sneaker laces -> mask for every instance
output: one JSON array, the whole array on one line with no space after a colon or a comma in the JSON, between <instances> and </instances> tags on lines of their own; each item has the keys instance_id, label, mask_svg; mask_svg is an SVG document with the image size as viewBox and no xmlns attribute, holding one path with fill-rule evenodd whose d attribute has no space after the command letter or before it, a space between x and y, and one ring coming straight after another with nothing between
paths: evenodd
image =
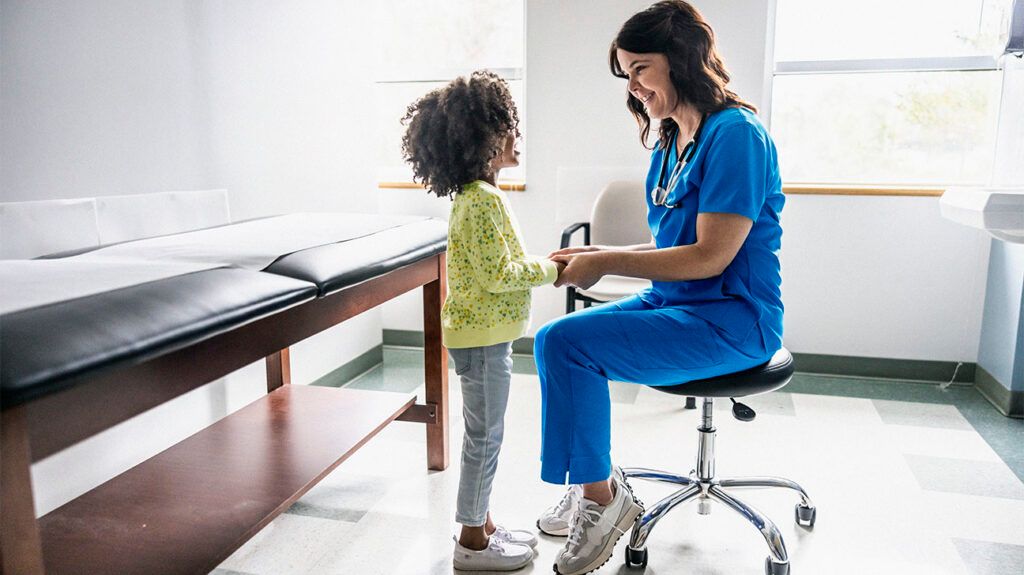
<instances>
[{"instance_id":1,"label":"sneaker laces","mask_svg":"<svg viewBox=\"0 0 1024 575\"><path fill-rule=\"evenodd\" d=\"M586 529L592 526L596 526L603 523L622 534L626 533L612 522L604 518L604 512L590 508L585 508L581 506L572 517L570 525L570 532L568 538L567 547L574 550L577 549L582 541L583 534Z\"/></svg>"},{"instance_id":2,"label":"sneaker laces","mask_svg":"<svg viewBox=\"0 0 1024 575\"><path fill-rule=\"evenodd\" d=\"M496 538L492 535L489 539L488 548L492 548L500 553L504 552L506 548L505 546L505 542L501 540Z\"/></svg>"},{"instance_id":3,"label":"sneaker laces","mask_svg":"<svg viewBox=\"0 0 1024 575\"><path fill-rule=\"evenodd\" d=\"M494 549L503 552L505 549L505 541L502 540L496 537L497 531L489 537L487 546L483 549L477 550L462 546L457 535L453 535L452 540L459 546L469 551L478 553L490 549Z\"/></svg>"},{"instance_id":4,"label":"sneaker laces","mask_svg":"<svg viewBox=\"0 0 1024 575\"><path fill-rule=\"evenodd\" d=\"M573 502L576 486L571 486L565 493L559 503L549 508L549 514L556 516L561 516L568 512L572 512Z\"/></svg>"}]
</instances>

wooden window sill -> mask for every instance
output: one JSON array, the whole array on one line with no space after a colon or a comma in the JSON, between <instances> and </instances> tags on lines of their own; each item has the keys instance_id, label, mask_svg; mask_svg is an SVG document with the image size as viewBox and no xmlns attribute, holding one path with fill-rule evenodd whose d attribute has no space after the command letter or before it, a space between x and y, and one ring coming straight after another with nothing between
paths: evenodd
<instances>
[{"instance_id":1,"label":"wooden window sill","mask_svg":"<svg viewBox=\"0 0 1024 575\"><path fill-rule=\"evenodd\" d=\"M378 182L378 189L424 189L422 185L414 182L399 181L399 182L391 181L393 182ZM498 181L498 187L505 191L510 191L521 192L526 190L526 185L524 181Z\"/></svg>"},{"instance_id":2,"label":"wooden window sill","mask_svg":"<svg viewBox=\"0 0 1024 575\"><path fill-rule=\"evenodd\" d=\"M831 184L784 184L783 190L786 195L816 195L839 196L889 196L912 197L941 197L946 188L918 186L853 185Z\"/></svg>"},{"instance_id":3,"label":"wooden window sill","mask_svg":"<svg viewBox=\"0 0 1024 575\"><path fill-rule=\"evenodd\" d=\"M918 186L849 185L837 184L786 184L782 190L788 195L854 196L925 197L941 197L946 188ZM405 181L390 181L388 182L378 182L378 189L423 189L423 186L417 183ZM526 185L524 181L502 181L497 184L500 189L507 191L521 192L526 190Z\"/></svg>"}]
</instances>

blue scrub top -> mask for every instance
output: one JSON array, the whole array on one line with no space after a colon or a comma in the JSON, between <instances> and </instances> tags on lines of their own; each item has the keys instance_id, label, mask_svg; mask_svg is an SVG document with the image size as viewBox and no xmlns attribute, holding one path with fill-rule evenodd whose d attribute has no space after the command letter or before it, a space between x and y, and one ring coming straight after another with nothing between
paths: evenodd
<instances>
[{"instance_id":1,"label":"blue scrub top","mask_svg":"<svg viewBox=\"0 0 1024 575\"><path fill-rule=\"evenodd\" d=\"M653 282L653 287L642 293L641 298L652 305L682 308L712 324L723 337L737 345L751 342L751 330L758 327L767 353L781 348L783 329L783 305L781 299L781 279L778 255L782 233L779 216L785 202L774 143L756 116L745 108L730 108L711 114L706 118L692 156L668 194L667 203L678 206L672 209L652 204L651 193L662 177L662 157L668 153L662 184L667 184L676 160L676 145L654 150L646 183L649 225L658 248L689 245L697 242L696 223L698 213L735 213L754 221L748 236L732 262L721 275L701 280L670 282Z\"/></svg>"}]
</instances>

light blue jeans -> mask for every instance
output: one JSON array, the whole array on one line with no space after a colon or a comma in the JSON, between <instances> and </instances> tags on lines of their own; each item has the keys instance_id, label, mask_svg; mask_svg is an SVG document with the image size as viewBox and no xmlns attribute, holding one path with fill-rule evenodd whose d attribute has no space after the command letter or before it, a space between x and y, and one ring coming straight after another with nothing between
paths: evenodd
<instances>
[{"instance_id":1,"label":"light blue jeans","mask_svg":"<svg viewBox=\"0 0 1024 575\"><path fill-rule=\"evenodd\" d=\"M465 526L479 526L484 525L489 507L489 499L504 433L504 417L508 400L512 369L512 342L507 342L484 347L449 349L456 372L460 376L463 399L463 415L465 426L457 504L456 521Z\"/></svg>"}]
</instances>

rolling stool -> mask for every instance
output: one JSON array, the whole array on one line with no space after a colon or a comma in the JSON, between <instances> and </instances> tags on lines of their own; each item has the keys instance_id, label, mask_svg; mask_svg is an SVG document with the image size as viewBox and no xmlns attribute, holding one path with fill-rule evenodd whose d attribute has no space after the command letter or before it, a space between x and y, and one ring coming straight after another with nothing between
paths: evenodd
<instances>
[{"instance_id":1,"label":"rolling stool","mask_svg":"<svg viewBox=\"0 0 1024 575\"><path fill-rule=\"evenodd\" d=\"M672 386L651 386L656 390L677 395L703 397L702 424L698 427L699 437L696 469L686 476L644 468L626 468L622 470L626 478L666 482L682 486L682 488L658 502L637 519L633 527L625 558L626 566L647 567L648 554L645 544L650 533L660 519L677 506L693 499L699 499L698 512L703 515L710 514L710 500L714 499L739 513L756 527L765 538L771 554L765 561L766 575L789 575L789 558L780 532L772 521L755 509L728 493L726 488L769 487L782 487L798 492L802 501L795 506L796 524L812 529L816 519L816 509L806 492L796 482L776 477L756 477L720 479L715 476L715 430L712 419L714 398L729 398L733 400L733 415L742 421L752 421L756 415L753 410L732 398L760 394L780 389L790 381L793 373L793 358L785 348L777 351L769 362L749 370Z\"/></svg>"}]
</instances>

